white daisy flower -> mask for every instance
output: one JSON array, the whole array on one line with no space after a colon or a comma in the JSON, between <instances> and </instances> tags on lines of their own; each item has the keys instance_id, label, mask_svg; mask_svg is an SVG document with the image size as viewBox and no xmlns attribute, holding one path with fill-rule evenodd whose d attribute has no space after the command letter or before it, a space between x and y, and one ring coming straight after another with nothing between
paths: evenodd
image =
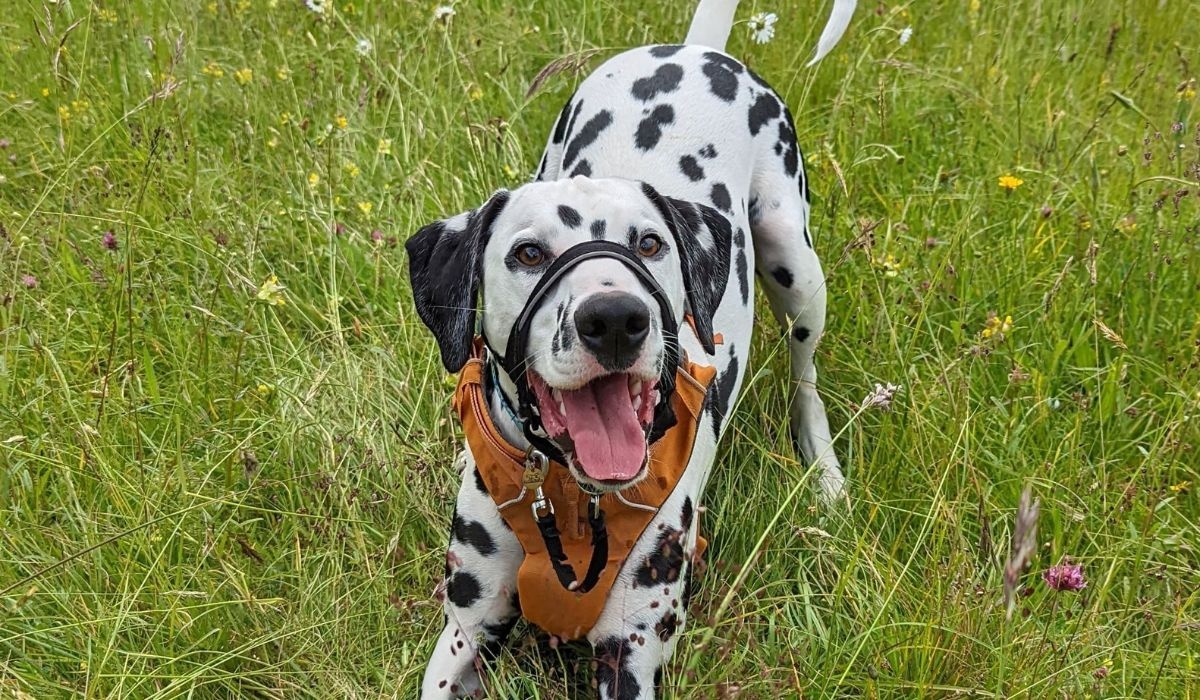
<instances>
[{"instance_id":1,"label":"white daisy flower","mask_svg":"<svg viewBox=\"0 0 1200 700\"><path fill-rule=\"evenodd\" d=\"M434 13L434 17L435 21L439 21L446 22L453 17L456 13L452 5L442 5L435 8Z\"/></svg>"},{"instance_id":2,"label":"white daisy flower","mask_svg":"<svg viewBox=\"0 0 1200 700\"><path fill-rule=\"evenodd\" d=\"M898 38L899 44L902 46L906 45L910 40L913 32L913 29L910 25L901 31Z\"/></svg>"},{"instance_id":3,"label":"white daisy flower","mask_svg":"<svg viewBox=\"0 0 1200 700\"><path fill-rule=\"evenodd\" d=\"M775 32L775 24L778 20L778 16L772 12L760 13L753 16L748 20L747 25L752 34L752 38L755 43L762 44L768 43L773 39Z\"/></svg>"},{"instance_id":4,"label":"white daisy flower","mask_svg":"<svg viewBox=\"0 0 1200 700\"><path fill-rule=\"evenodd\" d=\"M305 0L306 7L311 11L319 15L325 15L328 7L328 0Z\"/></svg>"},{"instance_id":5,"label":"white daisy flower","mask_svg":"<svg viewBox=\"0 0 1200 700\"><path fill-rule=\"evenodd\" d=\"M357 54L364 57L370 54L373 48L373 44L369 39L361 38L356 42L355 50Z\"/></svg>"}]
</instances>

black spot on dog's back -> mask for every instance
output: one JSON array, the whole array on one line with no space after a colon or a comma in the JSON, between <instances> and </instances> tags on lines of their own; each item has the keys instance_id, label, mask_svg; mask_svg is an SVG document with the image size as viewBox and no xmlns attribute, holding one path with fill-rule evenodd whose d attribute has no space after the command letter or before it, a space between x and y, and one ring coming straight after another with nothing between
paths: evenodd
<instances>
[{"instance_id":1,"label":"black spot on dog's back","mask_svg":"<svg viewBox=\"0 0 1200 700\"><path fill-rule=\"evenodd\" d=\"M657 58L668 58L675 55L679 51L685 47L682 45L660 45L650 48L650 54Z\"/></svg>"},{"instance_id":2,"label":"black spot on dog's back","mask_svg":"<svg viewBox=\"0 0 1200 700\"><path fill-rule=\"evenodd\" d=\"M695 157L690 155L685 155L680 158L679 164L681 172L690 180L694 182L702 180L705 174L703 169Z\"/></svg>"},{"instance_id":3,"label":"black spot on dog's back","mask_svg":"<svg viewBox=\"0 0 1200 700\"><path fill-rule=\"evenodd\" d=\"M745 248L745 232L739 227L736 231L733 240L734 245L738 250L736 261L736 272L738 277L740 294L743 305L749 304L749 294L748 263Z\"/></svg>"},{"instance_id":4,"label":"black spot on dog's back","mask_svg":"<svg viewBox=\"0 0 1200 700\"><path fill-rule=\"evenodd\" d=\"M592 174L592 170L589 160L583 159L577 164L568 177L574 177L579 176L590 177Z\"/></svg>"},{"instance_id":5,"label":"black spot on dog's back","mask_svg":"<svg viewBox=\"0 0 1200 700\"><path fill-rule=\"evenodd\" d=\"M637 147L644 151L649 151L656 147L662 135L662 130L664 126L674 123L675 113L672 105L657 105L646 118L640 122L635 137Z\"/></svg>"},{"instance_id":6,"label":"black spot on dog's back","mask_svg":"<svg viewBox=\"0 0 1200 700\"><path fill-rule=\"evenodd\" d=\"M637 99L644 102L649 101L661 94L668 94L678 89L683 76L683 67L672 62L658 66L653 75L635 80L631 89L632 95Z\"/></svg>"},{"instance_id":7,"label":"black spot on dog's back","mask_svg":"<svg viewBox=\"0 0 1200 700\"><path fill-rule=\"evenodd\" d=\"M781 286L785 288L791 288L794 282L793 274L786 267L780 266L773 269L771 273L775 281Z\"/></svg>"},{"instance_id":8,"label":"black spot on dog's back","mask_svg":"<svg viewBox=\"0 0 1200 700\"><path fill-rule=\"evenodd\" d=\"M604 238L606 231L606 221L602 219L597 219L592 222L590 226L590 232L593 240L600 240Z\"/></svg>"},{"instance_id":9,"label":"black spot on dog's back","mask_svg":"<svg viewBox=\"0 0 1200 700\"><path fill-rule=\"evenodd\" d=\"M715 148L714 144L708 144L699 151L699 154L703 157L708 159L712 159L717 157L718 153Z\"/></svg>"},{"instance_id":10,"label":"black spot on dog's back","mask_svg":"<svg viewBox=\"0 0 1200 700\"><path fill-rule=\"evenodd\" d=\"M778 101L771 93L760 93L748 113L748 124L751 135L757 135L764 125L781 114Z\"/></svg>"},{"instance_id":11,"label":"black spot on dog's back","mask_svg":"<svg viewBox=\"0 0 1200 700\"><path fill-rule=\"evenodd\" d=\"M787 120L781 120L779 124L779 139L777 143L777 152L781 152L785 173L790 177L796 176L798 166L798 149L795 134L791 127L788 125Z\"/></svg>"},{"instance_id":12,"label":"black spot on dog's back","mask_svg":"<svg viewBox=\"0 0 1200 700\"><path fill-rule=\"evenodd\" d=\"M727 56L713 52L703 54L706 62L702 69L709 82L710 91L721 100L731 102L735 99L738 87L738 75L744 70L743 66L735 60Z\"/></svg>"},{"instance_id":13,"label":"black spot on dog's back","mask_svg":"<svg viewBox=\"0 0 1200 700\"><path fill-rule=\"evenodd\" d=\"M803 343L809 338L811 333L809 329L801 326L798 326L793 329L792 334L793 338L798 342Z\"/></svg>"},{"instance_id":14,"label":"black spot on dog's back","mask_svg":"<svg viewBox=\"0 0 1200 700\"><path fill-rule=\"evenodd\" d=\"M569 99L561 110L555 123L552 138L552 144L561 144L565 137L568 123L570 119L571 110L574 105Z\"/></svg>"},{"instance_id":15,"label":"black spot on dog's back","mask_svg":"<svg viewBox=\"0 0 1200 700\"><path fill-rule=\"evenodd\" d=\"M714 204L718 209L727 213L732 213L732 203L729 191L725 184L719 182L714 184L711 189L710 196Z\"/></svg>"},{"instance_id":16,"label":"black spot on dog's back","mask_svg":"<svg viewBox=\"0 0 1200 700\"><path fill-rule=\"evenodd\" d=\"M692 500L690 496L686 496L681 511L681 526L684 531L687 531L691 527L694 511Z\"/></svg>"},{"instance_id":17,"label":"black spot on dog's back","mask_svg":"<svg viewBox=\"0 0 1200 700\"><path fill-rule=\"evenodd\" d=\"M613 120L612 112L608 110L601 110L584 124L577 135L572 139L565 152L563 162L564 168L571 166L582 151L596 141L600 134L612 124Z\"/></svg>"}]
</instances>

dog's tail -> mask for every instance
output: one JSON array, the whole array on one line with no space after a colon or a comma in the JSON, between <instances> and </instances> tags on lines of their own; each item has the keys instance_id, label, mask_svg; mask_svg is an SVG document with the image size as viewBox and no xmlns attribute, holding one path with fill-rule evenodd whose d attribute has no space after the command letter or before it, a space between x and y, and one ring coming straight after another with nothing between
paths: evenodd
<instances>
[{"instance_id":1,"label":"dog's tail","mask_svg":"<svg viewBox=\"0 0 1200 700\"><path fill-rule=\"evenodd\" d=\"M702 45L724 51L733 24L735 11L738 5L738 0L700 0L684 43L691 45Z\"/></svg>"},{"instance_id":2,"label":"dog's tail","mask_svg":"<svg viewBox=\"0 0 1200 700\"><path fill-rule=\"evenodd\" d=\"M733 26L738 0L700 0L685 40L686 44L704 45L723 51ZM828 54L841 38L847 28L858 0L834 0L833 11L819 39L816 54L808 65L811 66Z\"/></svg>"}]
</instances>

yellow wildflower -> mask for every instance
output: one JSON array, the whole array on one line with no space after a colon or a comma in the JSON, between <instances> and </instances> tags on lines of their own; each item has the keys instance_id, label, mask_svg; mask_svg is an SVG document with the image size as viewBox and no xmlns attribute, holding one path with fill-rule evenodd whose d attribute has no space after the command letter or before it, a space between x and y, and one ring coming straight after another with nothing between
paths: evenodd
<instances>
[{"instance_id":1,"label":"yellow wildflower","mask_svg":"<svg viewBox=\"0 0 1200 700\"><path fill-rule=\"evenodd\" d=\"M348 119L343 115L337 115L335 119L335 123L338 129L346 129L348 125Z\"/></svg>"},{"instance_id":2,"label":"yellow wildflower","mask_svg":"<svg viewBox=\"0 0 1200 700\"><path fill-rule=\"evenodd\" d=\"M41 93L42 97L48 97L50 94L50 90L48 87L44 87L41 89Z\"/></svg>"},{"instance_id":3,"label":"yellow wildflower","mask_svg":"<svg viewBox=\"0 0 1200 700\"><path fill-rule=\"evenodd\" d=\"M1119 219L1116 225L1117 229L1121 232L1127 234L1133 233L1137 228L1136 218L1133 214L1129 214Z\"/></svg>"},{"instance_id":4,"label":"yellow wildflower","mask_svg":"<svg viewBox=\"0 0 1200 700\"><path fill-rule=\"evenodd\" d=\"M267 140L266 144L268 148L275 149L278 145L278 140L276 136L272 136Z\"/></svg>"},{"instance_id":5,"label":"yellow wildflower","mask_svg":"<svg viewBox=\"0 0 1200 700\"><path fill-rule=\"evenodd\" d=\"M285 304L286 300L283 294L286 287L280 285L276 276L271 274L257 290L256 298L269 304L275 306L279 306Z\"/></svg>"},{"instance_id":6,"label":"yellow wildflower","mask_svg":"<svg viewBox=\"0 0 1200 700\"><path fill-rule=\"evenodd\" d=\"M102 22L108 24L114 24L118 21L118 16L115 10L107 9L98 9L96 11L97 18Z\"/></svg>"},{"instance_id":7,"label":"yellow wildflower","mask_svg":"<svg viewBox=\"0 0 1200 700\"><path fill-rule=\"evenodd\" d=\"M253 73L252 69L248 67L243 68L238 70L233 74L236 81L241 85L245 85L252 81L253 77Z\"/></svg>"},{"instance_id":8,"label":"yellow wildflower","mask_svg":"<svg viewBox=\"0 0 1200 700\"><path fill-rule=\"evenodd\" d=\"M364 216L369 218L371 213L373 209L373 204L368 201L361 201L356 204L358 208Z\"/></svg>"},{"instance_id":9,"label":"yellow wildflower","mask_svg":"<svg viewBox=\"0 0 1200 700\"><path fill-rule=\"evenodd\" d=\"M1017 177L1007 174L1006 174L998 178L998 185L1005 190L1010 192L1025 183L1023 180Z\"/></svg>"},{"instance_id":10,"label":"yellow wildflower","mask_svg":"<svg viewBox=\"0 0 1200 700\"><path fill-rule=\"evenodd\" d=\"M1170 490L1175 493L1180 493L1184 492L1189 488L1191 484L1191 480L1186 480L1170 486L1169 487Z\"/></svg>"},{"instance_id":11,"label":"yellow wildflower","mask_svg":"<svg viewBox=\"0 0 1200 700\"><path fill-rule=\"evenodd\" d=\"M1180 84L1177 89L1177 96L1182 100L1189 101L1195 98L1197 94L1197 83L1196 79L1192 78Z\"/></svg>"},{"instance_id":12,"label":"yellow wildflower","mask_svg":"<svg viewBox=\"0 0 1200 700\"><path fill-rule=\"evenodd\" d=\"M265 397L270 395L273 391L272 387L264 383L261 383L257 385L256 389L259 395Z\"/></svg>"},{"instance_id":13,"label":"yellow wildflower","mask_svg":"<svg viewBox=\"0 0 1200 700\"><path fill-rule=\"evenodd\" d=\"M83 99L72 100L71 105L71 109L77 114L81 114L87 112L90 108L90 101Z\"/></svg>"},{"instance_id":14,"label":"yellow wildflower","mask_svg":"<svg viewBox=\"0 0 1200 700\"><path fill-rule=\"evenodd\" d=\"M378 143L377 152L381 155L392 155L392 139L388 138L381 138Z\"/></svg>"},{"instance_id":15,"label":"yellow wildflower","mask_svg":"<svg viewBox=\"0 0 1200 700\"><path fill-rule=\"evenodd\" d=\"M469 91L468 96L471 101L477 101L481 99L483 95L483 91L480 87L476 85L472 85Z\"/></svg>"},{"instance_id":16,"label":"yellow wildflower","mask_svg":"<svg viewBox=\"0 0 1200 700\"><path fill-rule=\"evenodd\" d=\"M220 65L215 62L211 61L201 69L202 74L215 78L223 77L224 72Z\"/></svg>"},{"instance_id":17,"label":"yellow wildflower","mask_svg":"<svg viewBox=\"0 0 1200 700\"><path fill-rule=\"evenodd\" d=\"M60 120L64 122L69 120L71 116L70 109L65 105L60 105L57 110Z\"/></svg>"},{"instance_id":18,"label":"yellow wildflower","mask_svg":"<svg viewBox=\"0 0 1200 700\"><path fill-rule=\"evenodd\" d=\"M897 277L902 267L901 263L891 254L887 254L883 259L872 257L871 261L874 266L883 270L886 277L893 278Z\"/></svg>"},{"instance_id":19,"label":"yellow wildflower","mask_svg":"<svg viewBox=\"0 0 1200 700\"><path fill-rule=\"evenodd\" d=\"M980 333L981 339L988 340L994 339L998 342L1002 342L1008 333L1012 331L1014 327L1012 317L1007 314L1002 321L994 311L989 311L985 322L985 326Z\"/></svg>"},{"instance_id":20,"label":"yellow wildflower","mask_svg":"<svg viewBox=\"0 0 1200 700\"><path fill-rule=\"evenodd\" d=\"M343 164L343 171L351 178L357 178L360 174L360 168L353 162L348 161Z\"/></svg>"},{"instance_id":21,"label":"yellow wildflower","mask_svg":"<svg viewBox=\"0 0 1200 700\"><path fill-rule=\"evenodd\" d=\"M210 15L216 15L218 10L218 6L216 2L211 2L206 5L206 9Z\"/></svg>"},{"instance_id":22,"label":"yellow wildflower","mask_svg":"<svg viewBox=\"0 0 1200 700\"><path fill-rule=\"evenodd\" d=\"M284 81L290 79L291 75L290 69L286 66L277 66L275 73L277 80Z\"/></svg>"},{"instance_id":23,"label":"yellow wildflower","mask_svg":"<svg viewBox=\"0 0 1200 700\"><path fill-rule=\"evenodd\" d=\"M506 177L510 179L516 178L516 171L512 167L507 164L503 165L503 171Z\"/></svg>"},{"instance_id":24,"label":"yellow wildflower","mask_svg":"<svg viewBox=\"0 0 1200 700\"><path fill-rule=\"evenodd\" d=\"M291 120L291 116L290 113L285 111L281 113L279 119L279 123L281 126L285 126L289 124Z\"/></svg>"},{"instance_id":25,"label":"yellow wildflower","mask_svg":"<svg viewBox=\"0 0 1200 700\"><path fill-rule=\"evenodd\" d=\"M315 188L320 182L320 177L318 173L314 172L310 172L307 177L308 185Z\"/></svg>"}]
</instances>

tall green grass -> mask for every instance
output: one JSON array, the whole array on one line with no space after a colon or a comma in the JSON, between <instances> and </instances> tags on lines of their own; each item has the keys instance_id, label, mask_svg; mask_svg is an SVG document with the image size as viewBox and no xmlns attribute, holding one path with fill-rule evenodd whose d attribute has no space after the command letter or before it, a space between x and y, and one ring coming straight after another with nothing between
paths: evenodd
<instances>
[{"instance_id":1,"label":"tall green grass","mask_svg":"<svg viewBox=\"0 0 1200 700\"><path fill-rule=\"evenodd\" d=\"M0 21L0 697L412 697L442 616L433 598L456 481L449 381L411 305L401 242L423 222L479 204L495 187L518 185L534 167L551 120L580 76L559 72L527 98L532 76L559 56L596 49L583 70L624 47L681 38L694 3L461 1L449 22L435 22L429 3L336 0L322 18L296 0L222 0L194 3L16 0ZM1200 147L1196 0L862 3L846 41L816 69L803 68L827 10L823 2L746 2L740 17L768 9L781 16L775 41L760 47L739 27L729 49L777 86L795 113L815 193L813 225L829 278L830 320L820 351L821 384L850 482L849 508L820 509L785 437L786 354L765 318L745 390L718 461L702 522L712 545L688 629L666 674L669 697L1196 697L1200 692L1200 473ZM587 657L558 656L520 629L488 681L493 697L571 697L587 690ZM1006 619L1000 585L1018 496L1027 484L1041 501L1038 544L1014 617ZM1079 593L1049 591L1039 574L1066 558L1083 565L1089 585ZM855 408L876 383L902 384L890 412ZM1004 174L1024 181L1010 192L997 184Z\"/></svg>"}]
</instances>

